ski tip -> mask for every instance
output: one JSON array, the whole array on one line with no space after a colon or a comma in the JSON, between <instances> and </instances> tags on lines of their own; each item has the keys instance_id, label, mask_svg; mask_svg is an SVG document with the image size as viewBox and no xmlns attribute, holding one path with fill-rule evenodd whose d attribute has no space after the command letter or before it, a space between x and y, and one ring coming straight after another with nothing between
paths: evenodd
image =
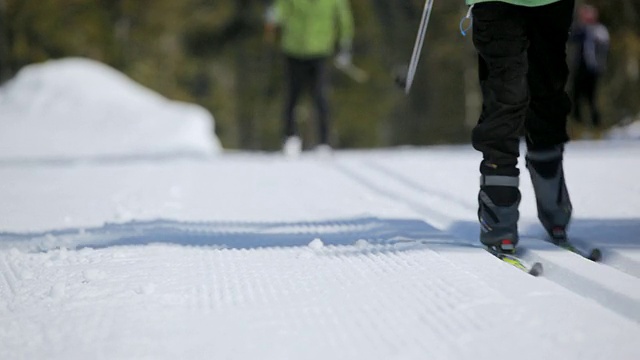
<instances>
[{"instance_id":1,"label":"ski tip","mask_svg":"<svg viewBox=\"0 0 640 360\"><path fill-rule=\"evenodd\" d=\"M588 257L591 260L595 262L597 262L601 261L602 257L602 253L600 249L596 248L595 248L593 249L592 249Z\"/></svg>"},{"instance_id":2,"label":"ski tip","mask_svg":"<svg viewBox=\"0 0 640 360\"><path fill-rule=\"evenodd\" d=\"M529 271L529 274L536 277L542 275L543 271L543 267L541 263L537 262L533 264Z\"/></svg>"}]
</instances>

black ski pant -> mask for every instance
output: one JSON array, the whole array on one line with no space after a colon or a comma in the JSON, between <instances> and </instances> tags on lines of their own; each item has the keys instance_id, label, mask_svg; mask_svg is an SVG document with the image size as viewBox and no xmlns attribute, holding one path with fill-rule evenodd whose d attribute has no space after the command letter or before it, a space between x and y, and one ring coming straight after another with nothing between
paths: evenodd
<instances>
[{"instance_id":1,"label":"black ski pant","mask_svg":"<svg viewBox=\"0 0 640 360\"><path fill-rule=\"evenodd\" d=\"M576 121L580 123L583 122L581 107L585 100L590 110L590 120L592 125L599 128L600 122L600 113L597 106L596 99L596 91L598 76L598 74L587 69L585 65L581 65L576 71L573 81L573 116Z\"/></svg>"},{"instance_id":2,"label":"black ski pant","mask_svg":"<svg viewBox=\"0 0 640 360\"><path fill-rule=\"evenodd\" d=\"M285 137L297 135L298 131L295 116L295 108L304 90L309 90L311 93L317 116L319 142L322 144L329 144L329 112L327 96L328 81L325 57L302 59L286 56L286 69L288 89L284 112L285 128Z\"/></svg>"},{"instance_id":3,"label":"black ski pant","mask_svg":"<svg viewBox=\"0 0 640 360\"><path fill-rule=\"evenodd\" d=\"M478 70L483 102L480 118L472 133L472 145L484 154L480 172L485 175L519 176L517 165L520 137L525 136L529 150L544 150L569 141L566 125L571 106L565 87L568 76L568 67L566 61L566 45L574 7L574 0L561 0L549 5L534 7L518 6L496 1L479 3L473 7L473 41L478 54L479 64Z\"/></svg>"}]
</instances>

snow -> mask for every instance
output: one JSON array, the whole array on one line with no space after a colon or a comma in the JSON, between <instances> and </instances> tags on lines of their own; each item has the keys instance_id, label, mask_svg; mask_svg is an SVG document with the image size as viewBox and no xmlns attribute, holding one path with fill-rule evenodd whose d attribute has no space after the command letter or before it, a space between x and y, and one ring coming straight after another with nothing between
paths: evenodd
<instances>
[{"instance_id":1,"label":"snow","mask_svg":"<svg viewBox=\"0 0 640 360\"><path fill-rule=\"evenodd\" d=\"M80 58L71 58L26 66L0 92L0 159L57 160L83 158L109 158L147 156L151 155L162 156L184 153L207 154L220 151L220 145L213 132L213 119L209 112L199 106L169 100L143 87L110 67L91 60Z\"/></svg>"},{"instance_id":2,"label":"snow","mask_svg":"<svg viewBox=\"0 0 640 360\"><path fill-rule=\"evenodd\" d=\"M545 274L537 279L495 259L477 246L476 202L478 154L468 146L455 146L337 151L330 157L310 152L292 160L277 153L222 152L202 117L193 117L193 107L180 105L172 112L158 110L171 104L97 64L73 59L33 66L0 91L0 137L0 359L460 359L636 359L640 357L640 239L640 143L627 140L579 141L567 146L565 169L575 210L571 233L581 246L597 245L603 249L603 263L594 263L543 242L530 183L523 170L522 185L521 228L527 261L542 261ZM149 135L141 144L116 137L133 129ZM43 126L58 129L59 146L42 136ZM90 95L90 90L116 88L109 96Z\"/></svg>"},{"instance_id":3,"label":"snow","mask_svg":"<svg viewBox=\"0 0 640 360\"><path fill-rule=\"evenodd\" d=\"M611 129L607 134L607 139L622 140L640 140L640 113L635 120L631 120L627 122L629 123L622 124Z\"/></svg>"}]
</instances>

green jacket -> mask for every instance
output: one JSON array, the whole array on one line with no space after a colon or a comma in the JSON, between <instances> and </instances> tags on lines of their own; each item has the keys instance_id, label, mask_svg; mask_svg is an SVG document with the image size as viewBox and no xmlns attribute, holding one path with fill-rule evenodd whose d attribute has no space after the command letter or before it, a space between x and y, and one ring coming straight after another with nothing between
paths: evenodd
<instances>
[{"instance_id":1,"label":"green jacket","mask_svg":"<svg viewBox=\"0 0 640 360\"><path fill-rule=\"evenodd\" d=\"M516 5L531 7L546 5L556 2L561 0L497 0L499 1ZM492 1L497 1L495 0L466 0L467 5L470 5L478 3Z\"/></svg>"},{"instance_id":2,"label":"green jacket","mask_svg":"<svg viewBox=\"0 0 640 360\"><path fill-rule=\"evenodd\" d=\"M350 48L354 31L353 19L350 7L349 0L276 0L273 11L273 21L281 27L281 42L283 51L288 55L306 58L328 56L332 55L338 41L341 48Z\"/></svg>"}]
</instances>

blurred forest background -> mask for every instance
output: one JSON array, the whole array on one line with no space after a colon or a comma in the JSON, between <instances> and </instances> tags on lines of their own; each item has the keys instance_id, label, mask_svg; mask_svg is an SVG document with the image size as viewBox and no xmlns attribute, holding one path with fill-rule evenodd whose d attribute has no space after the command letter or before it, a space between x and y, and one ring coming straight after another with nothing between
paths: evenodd
<instances>
[{"instance_id":1,"label":"blurred forest background","mask_svg":"<svg viewBox=\"0 0 640 360\"><path fill-rule=\"evenodd\" d=\"M198 103L211 111L216 120L216 132L226 149L252 149L275 150L281 146L281 108L284 86L282 75L283 61L277 48L263 41L264 12L269 2L265 0L0 0L0 81L6 81L27 64L71 56L87 57L109 64L144 85L172 99ZM408 64L425 0L350 0L355 20L354 63L369 73L369 81L360 84L334 68L332 74L331 103L333 118L334 146L343 148L460 143L468 143L470 130L477 118L481 100L477 84L476 59L470 36L464 37L459 32L459 22L467 10L463 0L435 0L420 64L411 94L407 97L394 83L395 75ZM600 9L600 17L611 33L612 45L608 70L602 82L599 99L605 126L611 126L628 120L640 113L640 0L590 0L590 4ZM312 106L307 99L299 109L301 128L307 144L313 144L315 135Z\"/></svg>"}]
</instances>

